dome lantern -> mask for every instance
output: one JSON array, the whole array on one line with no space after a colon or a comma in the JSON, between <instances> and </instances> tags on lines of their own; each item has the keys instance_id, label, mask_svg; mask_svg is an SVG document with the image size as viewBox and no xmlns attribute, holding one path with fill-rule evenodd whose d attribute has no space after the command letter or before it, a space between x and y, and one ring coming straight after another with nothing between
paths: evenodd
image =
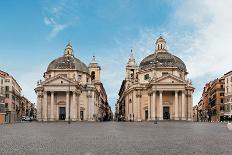
<instances>
[{"instance_id":1,"label":"dome lantern","mask_svg":"<svg viewBox=\"0 0 232 155\"><path fill-rule=\"evenodd\" d=\"M156 48L155 51L158 52L166 52L167 51L166 42L164 38L160 35L160 36L157 40L155 44L156 44Z\"/></svg>"},{"instance_id":2,"label":"dome lantern","mask_svg":"<svg viewBox=\"0 0 232 155\"><path fill-rule=\"evenodd\" d=\"M69 42L66 46L64 51L64 55L65 57L69 56L73 57L73 49L71 43Z\"/></svg>"}]
</instances>

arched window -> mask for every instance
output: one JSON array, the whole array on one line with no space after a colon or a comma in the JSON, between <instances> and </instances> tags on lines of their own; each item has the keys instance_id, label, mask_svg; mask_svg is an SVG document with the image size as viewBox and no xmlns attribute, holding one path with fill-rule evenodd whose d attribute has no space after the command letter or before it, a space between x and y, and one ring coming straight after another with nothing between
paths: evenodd
<instances>
[{"instance_id":1,"label":"arched window","mask_svg":"<svg viewBox=\"0 0 232 155\"><path fill-rule=\"evenodd\" d=\"M95 72L93 70L91 73L91 80L95 80Z\"/></svg>"},{"instance_id":2,"label":"arched window","mask_svg":"<svg viewBox=\"0 0 232 155\"><path fill-rule=\"evenodd\" d=\"M134 69L131 69L130 72L130 78L134 78Z\"/></svg>"},{"instance_id":3,"label":"arched window","mask_svg":"<svg viewBox=\"0 0 232 155\"><path fill-rule=\"evenodd\" d=\"M161 50L162 48L162 43L161 45Z\"/></svg>"}]
</instances>

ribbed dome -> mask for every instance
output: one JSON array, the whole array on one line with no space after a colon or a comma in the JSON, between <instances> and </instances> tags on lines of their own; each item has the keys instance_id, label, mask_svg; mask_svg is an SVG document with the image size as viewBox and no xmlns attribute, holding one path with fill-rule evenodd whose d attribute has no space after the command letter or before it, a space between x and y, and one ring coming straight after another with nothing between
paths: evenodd
<instances>
[{"instance_id":1,"label":"ribbed dome","mask_svg":"<svg viewBox=\"0 0 232 155\"><path fill-rule=\"evenodd\" d=\"M187 72L186 66L183 61L179 58L173 55L168 52L155 52L155 53L150 55L143 59L141 63L140 64L139 68L142 69L146 69L154 67L177 67L179 70Z\"/></svg>"},{"instance_id":2,"label":"ribbed dome","mask_svg":"<svg viewBox=\"0 0 232 155\"><path fill-rule=\"evenodd\" d=\"M89 74L89 70L87 66L82 62L78 59L74 57L68 57L62 56L64 57L60 57L52 61L48 66L47 71L53 70L56 69L72 69L87 73Z\"/></svg>"},{"instance_id":3,"label":"ribbed dome","mask_svg":"<svg viewBox=\"0 0 232 155\"><path fill-rule=\"evenodd\" d=\"M74 57L73 53L73 49L71 43L69 42L66 46L65 50L64 51L64 56L58 58L54 60L48 65L47 72L51 70L60 69L64 70L65 69L71 69L76 70L87 73L89 74L89 70L87 66L82 62L78 59Z\"/></svg>"}]
</instances>

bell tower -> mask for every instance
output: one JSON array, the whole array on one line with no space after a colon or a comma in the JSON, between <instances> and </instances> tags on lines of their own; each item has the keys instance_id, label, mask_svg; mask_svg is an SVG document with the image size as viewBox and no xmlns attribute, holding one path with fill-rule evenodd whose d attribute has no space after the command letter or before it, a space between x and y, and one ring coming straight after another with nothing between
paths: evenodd
<instances>
[{"instance_id":1,"label":"bell tower","mask_svg":"<svg viewBox=\"0 0 232 155\"><path fill-rule=\"evenodd\" d=\"M94 55L92 59L92 60L88 67L90 72L91 80L91 81L95 83L96 82L100 82L101 81L100 78L100 74L101 68L97 62L96 63L96 59Z\"/></svg>"},{"instance_id":2,"label":"bell tower","mask_svg":"<svg viewBox=\"0 0 232 155\"><path fill-rule=\"evenodd\" d=\"M165 39L160 35L160 36L157 40L155 44L156 45L155 52L167 52L167 48Z\"/></svg>"},{"instance_id":3,"label":"bell tower","mask_svg":"<svg viewBox=\"0 0 232 155\"><path fill-rule=\"evenodd\" d=\"M135 60L132 49L131 50L131 51L128 62L126 66L126 78L127 80L138 79L137 75L138 71L138 66Z\"/></svg>"}]
</instances>

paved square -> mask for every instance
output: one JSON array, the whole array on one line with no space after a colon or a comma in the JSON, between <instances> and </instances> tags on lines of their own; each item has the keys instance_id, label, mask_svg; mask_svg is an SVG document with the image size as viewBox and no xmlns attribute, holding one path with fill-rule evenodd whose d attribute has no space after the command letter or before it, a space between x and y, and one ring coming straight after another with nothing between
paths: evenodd
<instances>
[{"instance_id":1,"label":"paved square","mask_svg":"<svg viewBox=\"0 0 232 155\"><path fill-rule=\"evenodd\" d=\"M69 124L64 122L50 123L21 123L4 125L0 126L0 154L26 154L30 155L35 154L45 155L50 154L58 154L62 155L71 154L96 155L117 154L123 155L125 154L134 155L141 154L145 155L152 154L223 154L232 155L232 132L227 131L226 124L197 123L179 122L160 122L156 125L151 122L143 122L139 123L133 122L115 122L93 123L82 122Z\"/></svg>"}]
</instances>

